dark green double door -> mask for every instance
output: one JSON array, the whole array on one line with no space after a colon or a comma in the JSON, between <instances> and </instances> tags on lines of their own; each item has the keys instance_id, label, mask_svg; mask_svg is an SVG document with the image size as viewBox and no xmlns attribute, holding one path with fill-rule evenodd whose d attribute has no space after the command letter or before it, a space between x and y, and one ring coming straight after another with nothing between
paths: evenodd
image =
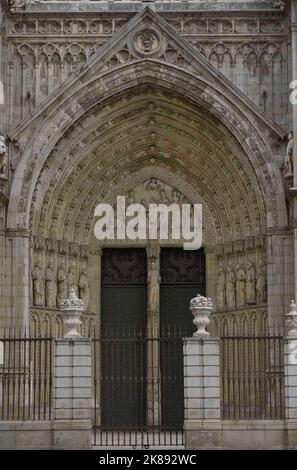
<instances>
[{"instance_id":1,"label":"dark green double door","mask_svg":"<svg viewBox=\"0 0 297 470\"><path fill-rule=\"evenodd\" d=\"M146 338L147 326L147 262L145 249L105 249L102 255L101 311L101 395L102 425L107 427L130 428L142 428L148 424L148 407L152 406L147 391L148 379L147 375L149 362L148 345L150 340ZM157 397L160 411L158 424L165 428L181 428L183 421L183 376L182 337L191 335L194 330L189 309L189 300L199 292L205 294L205 264L203 251L184 251L178 248L161 249L160 268L161 281L160 288L160 335L159 346L160 390Z\"/></svg>"}]
</instances>

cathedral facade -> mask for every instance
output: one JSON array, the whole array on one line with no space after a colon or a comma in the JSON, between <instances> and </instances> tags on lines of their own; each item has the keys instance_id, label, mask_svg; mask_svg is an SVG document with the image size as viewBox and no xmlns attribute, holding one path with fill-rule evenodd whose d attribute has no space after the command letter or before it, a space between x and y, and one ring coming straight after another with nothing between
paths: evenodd
<instances>
[{"instance_id":1,"label":"cathedral facade","mask_svg":"<svg viewBox=\"0 0 297 470\"><path fill-rule=\"evenodd\" d=\"M59 337L62 328L58 310L72 287L84 301L83 332L89 333L114 323L147 325L158 329L161 323L183 324L182 315L188 315L189 299L198 292L213 299L215 306L212 325L214 334L262 334L281 325L291 299L296 296L296 199L297 167L296 158L297 114L289 96L294 90L291 84L297 78L296 51L296 1L260 0L91 1L1 0L1 26L0 259L0 324L28 328L40 335L50 330ZM153 243L140 240L99 241L94 235L94 209L101 202L113 204L119 194L131 202L154 202L203 204L203 243L199 252L184 252L174 240L158 240Z\"/></svg>"}]
</instances>

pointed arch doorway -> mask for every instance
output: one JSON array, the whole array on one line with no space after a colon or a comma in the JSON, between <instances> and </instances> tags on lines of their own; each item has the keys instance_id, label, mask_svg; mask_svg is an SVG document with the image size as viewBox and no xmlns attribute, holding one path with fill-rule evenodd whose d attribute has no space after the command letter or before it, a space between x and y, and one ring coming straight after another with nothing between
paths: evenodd
<instances>
[{"instance_id":1,"label":"pointed arch doorway","mask_svg":"<svg viewBox=\"0 0 297 470\"><path fill-rule=\"evenodd\" d=\"M101 374L101 418L100 426L109 433L120 432L124 440L132 432L136 438L138 432L145 433L147 440L156 439L156 434L170 440L175 432L182 432L184 415L182 337L191 336L194 330L190 313L188 308L189 300L198 293L205 294L205 259L204 250L194 251L185 251L181 248L172 247L155 250L140 248L125 248L103 249L101 269ZM152 259L154 268L159 274L159 291L156 305L150 305L150 299Z\"/></svg>"}]
</instances>

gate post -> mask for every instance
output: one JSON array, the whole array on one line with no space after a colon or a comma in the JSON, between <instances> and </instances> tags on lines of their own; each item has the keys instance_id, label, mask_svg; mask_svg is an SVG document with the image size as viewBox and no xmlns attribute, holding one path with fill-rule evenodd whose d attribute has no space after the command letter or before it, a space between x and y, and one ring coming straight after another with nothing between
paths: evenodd
<instances>
[{"instance_id":1,"label":"gate post","mask_svg":"<svg viewBox=\"0 0 297 470\"><path fill-rule=\"evenodd\" d=\"M292 299L289 313L285 315L286 319L287 335L284 341L284 351L285 395L285 409L286 431L286 448L291 449L296 449L297 445L297 318L296 305Z\"/></svg>"},{"instance_id":2,"label":"gate post","mask_svg":"<svg viewBox=\"0 0 297 470\"><path fill-rule=\"evenodd\" d=\"M212 300L199 295L190 301L190 308L195 318L193 322L198 328L193 337L184 339L184 396L185 412L184 427L185 445L186 449L201 449L222 448L222 429L220 403L220 374L219 351L219 339L211 337L205 328L210 322L209 317L212 310Z\"/></svg>"},{"instance_id":3,"label":"gate post","mask_svg":"<svg viewBox=\"0 0 297 470\"><path fill-rule=\"evenodd\" d=\"M77 298L73 290L71 290L69 298L64 300L61 307L62 317L66 333L63 339L56 340L54 391L54 411L53 434L53 449L88 449L91 445L91 433L92 429L91 412L91 340L81 337L76 328L80 326L80 316L84 309L83 301Z\"/></svg>"}]
</instances>

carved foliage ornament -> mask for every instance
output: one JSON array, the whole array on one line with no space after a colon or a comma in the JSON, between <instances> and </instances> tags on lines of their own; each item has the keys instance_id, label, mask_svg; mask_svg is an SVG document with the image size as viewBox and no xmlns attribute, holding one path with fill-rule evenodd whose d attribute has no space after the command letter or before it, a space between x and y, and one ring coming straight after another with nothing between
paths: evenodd
<instances>
[{"instance_id":1,"label":"carved foliage ornament","mask_svg":"<svg viewBox=\"0 0 297 470\"><path fill-rule=\"evenodd\" d=\"M76 311L83 312L84 310L84 304L83 300L77 298L77 297L73 288L70 291L69 297L68 299L64 299L61 306L61 311Z\"/></svg>"},{"instance_id":2,"label":"carved foliage ornament","mask_svg":"<svg viewBox=\"0 0 297 470\"><path fill-rule=\"evenodd\" d=\"M211 298L209 298L199 295L201 294L196 294L198 295L190 301L190 308L191 310L197 308L203 307L212 308L213 306L213 302Z\"/></svg>"}]
</instances>

